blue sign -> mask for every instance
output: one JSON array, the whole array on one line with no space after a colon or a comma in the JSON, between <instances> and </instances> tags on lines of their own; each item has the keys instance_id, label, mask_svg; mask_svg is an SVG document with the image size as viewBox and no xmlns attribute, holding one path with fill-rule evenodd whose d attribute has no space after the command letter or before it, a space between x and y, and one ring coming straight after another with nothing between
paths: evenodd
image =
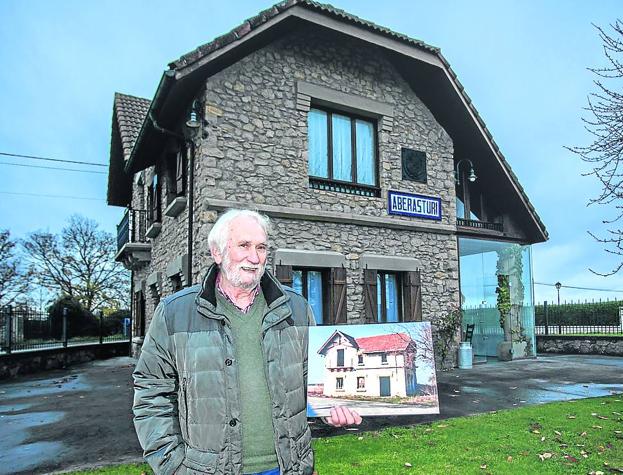
<instances>
[{"instance_id":1,"label":"blue sign","mask_svg":"<svg viewBox=\"0 0 623 475\"><path fill-rule=\"evenodd\" d=\"M394 191L388 191L388 214L393 215L400 215L414 217L437 220L441 220L441 198Z\"/></svg>"}]
</instances>

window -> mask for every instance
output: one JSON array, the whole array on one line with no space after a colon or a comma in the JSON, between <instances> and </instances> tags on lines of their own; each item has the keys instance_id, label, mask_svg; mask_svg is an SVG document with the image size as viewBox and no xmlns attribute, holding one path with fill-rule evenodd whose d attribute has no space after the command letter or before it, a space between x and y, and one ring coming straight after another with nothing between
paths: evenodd
<instances>
[{"instance_id":1,"label":"window","mask_svg":"<svg viewBox=\"0 0 623 475\"><path fill-rule=\"evenodd\" d=\"M325 290L327 287L326 271L316 269L294 268L292 272L292 288L306 298L313 310L315 321L319 325L326 321L325 314L327 296Z\"/></svg>"},{"instance_id":2,"label":"window","mask_svg":"<svg viewBox=\"0 0 623 475\"><path fill-rule=\"evenodd\" d=\"M365 389L365 377L357 377L357 389Z\"/></svg>"},{"instance_id":3,"label":"window","mask_svg":"<svg viewBox=\"0 0 623 475\"><path fill-rule=\"evenodd\" d=\"M362 354L358 355L358 363L359 365L363 365L364 363L364 358Z\"/></svg>"},{"instance_id":4,"label":"window","mask_svg":"<svg viewBox=\"0 0 623 475\"><path fill-rule=\"evenodd\" d=\"M167 169L167 204L171 203L176 197L185 196L187 175L187 150L185 145L182 145L176 153L171 153L168 158Z\"/></svg>"},{"instance_id":5,"label":"window","mask_svg":"<svg viewBox=\"0 0 623 475\"><path fill-rule=\"evenodd\" d=\"M343 390L343 379L342 377L338 377L337 379L336 377L336 389L339 390Z\"/></svg>"},{"instance_id":6,"label":"window","mask_svg":"<svg viewBox=\"0 0 623 475\"><path fill-rule=\"evenodd\" d=\"M176 274L170 277L171 283L171 287L173 292L176 292L182 289L183 287L181 276L180 274Z\"/></svg>"},{"instance_id":7,"label":"window","mask_svg":"<svg viewBox=\"0 0 623 475\"><path fill-rule=\"evenodd\" d=\"M343 367L344 365L344 349L338 349L337 352L337 366L339 367Z\"/></svg>"},{"instance_id":8,"label":"window","mask_svg":"<svg viewBox=\"0 0 623 475\"><path fill-rule=\"evenodd\" d=\"M151 184L148 186L147 205L147 218L149 225L161 222L161 186L158 174L154 174Z\"/></svg>"},{"instance_id":9,"label":"window","mask_svg":"<svg viewBox=\"0 0 623 475\"><path fill-rule=\"evenodd\" d=\"M345 324L347 320L346 315L346 269L342 267L333 267L321 269L297 267L287 264L276 264L275 269L275 276L283 285L290 286L307 298L311 305L314 313L315 319L318 324Z\"/></svg>"},{"instance_id":10,"label":"window","mask_svg":"<svg viewBox=\"0 0 623 475\"><path fill-rule=\"evenodd\" d=\"M376 323L422 321L422 287L420 271L388 271L364 268L364 312L367 323Z\"/></svg>"},{"instance_id":11,"label":"window","mask_svg":"<svg viewBox=\"0 0 623 475\"><path fill-rule=\"evenodd\" d=\"M376 128L376 122L372 120L335 111L312 108L308 114L308 170L310 178L310 188L336 191L369 196L380 196L377 177Z\"/></svg>"},{"instance_id":12,"label":"window","mask_svg":"<svg viewBox=\"0 0 623 475\"><path fill-rule=\"evenodd\" d=\"M387 354L385 353L381 353L381 364L386 364L388 363L387 358Z\"/></svg>"},{"instance_id":13,"label":"window","mask_svg":"<svg viewBox=\"0 0 623 475\"><path fill-rule=\"evenodd\" d=\"M377 274L377 321L383 323L392 323L402 320L401 298L400 291L400 275L397 273L382 272L380 270Z\"/></svg>"}]
</instances>

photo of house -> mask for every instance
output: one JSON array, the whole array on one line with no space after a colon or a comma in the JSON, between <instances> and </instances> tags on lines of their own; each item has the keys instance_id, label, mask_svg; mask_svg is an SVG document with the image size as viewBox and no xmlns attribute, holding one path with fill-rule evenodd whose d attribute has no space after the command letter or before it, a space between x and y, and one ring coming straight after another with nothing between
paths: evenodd
<instances>
[{"instance_id":1,"label":"photo of house","mask_svg":"<svg viewBox=\"0 0 623 475\"><path fill-rule=\"evenodd\" d=\"M347 405L363 415L426 414L439 412L430 322L411 322L407 323L314 327L310 329L308 390L308 416L327 416L331 407L337 405Z\"/></svg>"}]
</instances>

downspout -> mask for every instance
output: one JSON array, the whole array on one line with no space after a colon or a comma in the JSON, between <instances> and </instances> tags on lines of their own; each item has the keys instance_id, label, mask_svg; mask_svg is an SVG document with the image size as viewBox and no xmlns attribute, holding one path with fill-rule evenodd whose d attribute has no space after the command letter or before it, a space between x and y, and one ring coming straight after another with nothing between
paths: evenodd
<instances>
[{"instance_id":1,"label":"downspout","mask_svg":"<svg viewBox=\"0 0 623 475\"><path fill-rule=\"evenodd\" d=\"M187 286L192 286L193 277L192 274L193 250L193 227L194 205L194 169L195 147L194 141L190 140L190 152L188 162L188 230L187 235L188 233L187 270Z\"/></svg>"}]
</instances>

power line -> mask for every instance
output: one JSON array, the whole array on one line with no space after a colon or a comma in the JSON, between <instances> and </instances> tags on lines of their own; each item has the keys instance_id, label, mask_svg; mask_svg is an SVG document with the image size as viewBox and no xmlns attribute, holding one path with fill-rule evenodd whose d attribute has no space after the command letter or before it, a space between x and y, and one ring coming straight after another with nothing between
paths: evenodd
<instances>
[{"instance_id":1,"label":"power line","mask_svg":"<svg viewBox=\"0 0 623 475\"><path fill-rule=\"evenodd\" d=\"M82 197L63 195L38 194L34 193L9 192L6 191L0 191L0 194L12 195L25 196L39 197L54 198L73 199L80 200L105 201L104 199L98 198Z\"/></svg>"},{"instance_id":2,"label":"power line","mask_svg":"<svg viewBox=\"0 0 623 475\"><path fill-rule=\"evenodd\" d=\"M60 167L52 167L32 165L25 164L9 163L0 162L0 165L6 165L23 167L30 168L48 169L51 170L69 171L86 173L99 174L106 174L106 172L95 171L89 170L84 170L68 168Z\"/></svg>"},{"instance_id":3,"label":"power line","mask_svg":"<svg viewBox=\"0 0 623 475\"><path fill-rule=\"evenodd\" d=\"M604 289L592 288L575 286L565 285L561 285L561 288L575 289L582 290L602 291L605 292L623 292L623 290L609 289ZM539 285L555 287L555 284L542 283L538 282L534 282L535 285Z\"/></svg>"},{"instance_id":4,"label":"power line","mask_svg":"<svg viewBox=\"0 0 623 475\"><path fill-rule=\"evenodd\" d=\"M7 153L5 152L0 152L0 155L5 156L12 157L25 158L29 159L50 161L57 162L70 163L86 165L95 166L105 167L108 165L102 163L79 161L58 159L46 157L33 156L27 155Z\"/></svg>"}]
</instances>

